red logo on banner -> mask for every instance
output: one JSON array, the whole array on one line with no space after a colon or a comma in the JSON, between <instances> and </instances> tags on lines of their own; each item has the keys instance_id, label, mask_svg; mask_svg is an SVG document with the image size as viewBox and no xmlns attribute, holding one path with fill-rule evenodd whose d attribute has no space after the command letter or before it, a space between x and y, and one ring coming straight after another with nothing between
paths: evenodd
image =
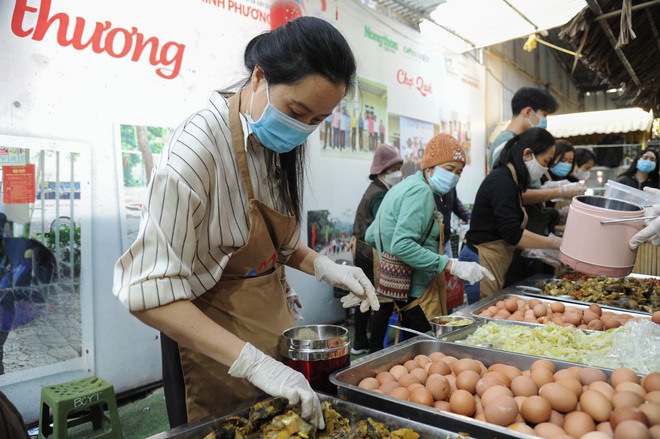
<instances>
[{"instance_id":1,"label":"red logo on banner","mask_svg":"<svg viewBox=\"0 0 660 439\"><path fill-rule=\"evenodd\" d=\"M418 76L414 79L408 76L408 72L403 69L399 69L397 72L397 82L400 84L405 85L412 89L413 85L421 95L425 97L432 92L432 84L426 82L422 76Z\"/></svg>"},{"instance_id":2,"label":"red logo on banner","mask_svg":"<svg viewBox=\"0 0 660 439\"><path fill-rule=\"evenodd\" d=\"M30 203L34 202L36 197L35 168L34 163L21 166L2 166L2 178L3 202L6 204L15 204Z\"/></svg>"}]
</instances>

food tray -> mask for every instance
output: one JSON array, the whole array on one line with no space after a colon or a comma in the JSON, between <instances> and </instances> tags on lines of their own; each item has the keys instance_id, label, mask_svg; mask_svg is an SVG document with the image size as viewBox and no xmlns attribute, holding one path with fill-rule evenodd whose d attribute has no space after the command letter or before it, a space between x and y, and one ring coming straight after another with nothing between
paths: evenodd
<instances>
[{"instance_id":1,"label":"food tray","mask_svg":"<svg viewBox=\"0 0 660 439\"><path fill-rule=\"evenodd\" d=\"M478 313L494 305L499 301L503 301L512 298L521 299L527 301L534 298L545 304L556 302L567 303L580 310L585 310L589 308L590 303L575 301L570 301L551 296L536 294L532 295L528 294L518 294L503 292L496 295L491 298L482 300L471 305L461 310L462 313L468 314L475 319L479 319L501 323L506 322L532 326L543 326L543 324L536 322L514 321L483 316ZM635 318L643 318L648 319L651 314L636 311L620 309L598 305L604 310L612 313L616 315L628 314ZM584 329L588 331L593 330Z\"/></svg>"},{"instance_id":2,"label":"food tray","mask_svg":"<svg viewBox=\"0 0 660 439\"><path fill-rule=\"evenodd\" d=\"M351 426L363 419L370 417L375 421L383 423L390 427L403 428L410 428L419 433L421 439L451 439L466 438L457 433L449 431L443 428L423 424L414 420L407 419L362 406L327 395L320 393L318 395L321 401L330 401L334 409L343 416L351 420ZM149 439L202 439L215 428L222 425L227 417L232 416L247 417L251 406L260 400L256 399L241 404L216 416L207 417L193 423L187 424L150 437Z\"/></svg>"},{"instance_id":3,"label":"food tray","mask_svg":"<svg viewBox=\"0 0 660 439\"><path fill-rule=\"evenodd\" d=\"M439 352L459 358L469 358L481 361L487 367L495 363L503 363L515 366L522 370L529 368L539 357L446 342L441 340L435 341L419 337L415 337L385 350L370 354L355 361L347 368L331 374L330 381L338 387L338 397L381 411L391 413L429 425L441 426L452 431L465 432L475 437L502 438L530 438L531 436L489 423L453 413L442 411L358 387L359 382L366 377L371 377L381 371L388 370L396 364L402 364L420 354L428 355L434 352ZM549 359L558 370L578 365L577 363ZM478 325L476 324L453 332L445 337L454 338ZM610 377L612 370L597 368Z\"/></svg>"}]
</instances>

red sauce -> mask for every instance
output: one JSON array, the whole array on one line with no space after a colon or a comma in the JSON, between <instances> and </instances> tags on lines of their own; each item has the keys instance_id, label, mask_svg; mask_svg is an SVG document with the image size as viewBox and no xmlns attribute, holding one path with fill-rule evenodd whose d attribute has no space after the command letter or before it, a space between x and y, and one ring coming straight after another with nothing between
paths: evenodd
<instances>
[{"instance_id":1,"label":"red sauce","mask_svg":"<svg viewBox=\"0 0 660 439\"><path fill-rule=\"evenodd\" d=\"M332 394L336 394L336 387L330 383L329 377L331 373L350 365L350 355L347 355L339 357L323 360L312 361L302 360L284 359L284 363L295 370L301 372L307 379L314 390Z\"/></svg>"}]
</instances>

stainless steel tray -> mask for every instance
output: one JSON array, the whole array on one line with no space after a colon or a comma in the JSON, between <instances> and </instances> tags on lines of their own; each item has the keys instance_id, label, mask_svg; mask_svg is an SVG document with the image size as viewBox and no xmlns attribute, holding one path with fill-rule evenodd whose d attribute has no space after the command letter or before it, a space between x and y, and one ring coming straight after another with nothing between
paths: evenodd
<instances>
[{"instance_id":1,"label":"stainless steel tray","mask_svg":"<svg viewBox=\"0 0 660 439\"><path fill-rule=\"evenodd\" d=\"M539 357L452 343L440 340L434 341L420 337L416 337L384 350L370 354L355 361L347 368L331 374L330 381L338 387L338 394L341 398L382 411L399 415L428 425L439 426L454 431L465 432L475 437L502 438L530 438L531 436L489 423L405 401L358 387L359 382L364 378L375 376L379 371L389 370L393 365L402 364L420 354L428 355L434 352L440 352L460 358L469 358L479 360L487 367L494 363L503 363L515 366L522 370L528 369ZM549 359L557 370L579 365L575 363ZM462 328L445 337L454 337L470 328ZM609 377L612 371L607 369L600 369Z\"/></svg>"},{"instance_id":2,"label":"stainless steel tray","mask_svg":"<svg viewBox=\"0 0 660 439\"><path fill-rule=\"evenodd\" d=\"M421 439L453 439L466 438L457 433L436 426L428 425L412 420L379 411L327 395L319 393L320 401L330 401L334 409L343 416L349 419L352 425L363 419L370 417L374 420L385 424L389 427L400 428L410 428L419 433ZM184 425L148 438L151 439L201 439L215 429L223 424L225 419L230 416L247 416L252 405L259 400L248 401L218 415L202 419L196 422Z\"/></svg>"},{"instance_id":3,"label":"stainless steel tray","mask_svg":"<svg viewBox=\"0 0 660 439\"><path fill-rule=\"evenodd\" d=\"M479 315L480 312L494 305L501 300L505 300L509 298L517 298L527 301L534 298L546 304L555 302L568 303L581 311L589 308L589 303L577 301L569 301L551 296L534 294L533 297L528 294L517 294L508 292L505 290L491 298L482 300L471 305L461 310L463 312L474 318L501 323L507 322L512 323L510 320L487 317ZM638 311L626 310L598 305L604 310L612 313L616 315L626 314L640 318L649 318L650 314ZM513 323L534 326L543 326L543 324L536 322L515 321ZM597 332L592 330L587 330L590 331Z\"/></svg>"}]
</instances>

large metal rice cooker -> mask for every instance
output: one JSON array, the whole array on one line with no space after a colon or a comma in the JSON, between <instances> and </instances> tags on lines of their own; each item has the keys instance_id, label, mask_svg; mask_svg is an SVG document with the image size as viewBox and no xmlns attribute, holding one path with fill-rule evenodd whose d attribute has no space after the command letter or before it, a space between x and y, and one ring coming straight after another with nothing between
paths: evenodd
<instances>
[{"instance_id":1,"label":"large metal rice cooker","mask_svg":"<svg viewBox=\"0 0 660 439\"><path fill-rule=\"evenodd\" d=\"M629 249L629 239L644 227L644 209L639 205L620 200L596 196L578 196L573 198L570 206L560 251L560 260L577 271L593 276L602 275L613 277L625 276L631 273L635 263L637 251ZM629 220L633 221L613 222L606 223L613 220Z\"/></svg>"}]
</instances>

